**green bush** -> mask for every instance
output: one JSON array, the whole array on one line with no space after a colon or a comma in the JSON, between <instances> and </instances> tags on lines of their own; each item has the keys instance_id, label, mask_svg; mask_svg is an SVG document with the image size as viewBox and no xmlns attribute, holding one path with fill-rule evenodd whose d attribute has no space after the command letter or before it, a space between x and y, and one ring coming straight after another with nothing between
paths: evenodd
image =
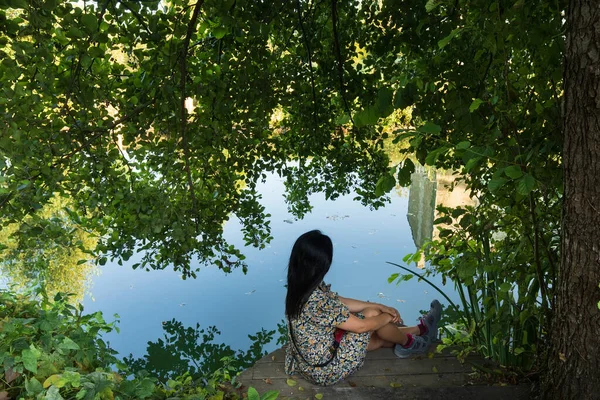
<instances>
[{"instance_id":1,"label":"green bush","mask_svg":"<svg viewBox=\"0 0 600 400\"><path fill-rule=\"evenodd\" d=\"M133 372L116 357L117 353L102 340L101 334L117 330L116 322L106 323L101 312L85 315L81 305L76 307L68 303L68 296L59 294L51 301L41 289L23 294L18 294L8 290L0 291L0 377L0 399L40 399L49 400L72 399L80 400L151 399L238 399L238 395L225 388L240 369L233 366L233 358L223 357L221 367L199 379L186 372L163 383L146 371ZM277 392L267 392L262 397L273 399L277 397Z\"/></svg>"}]
</instances>

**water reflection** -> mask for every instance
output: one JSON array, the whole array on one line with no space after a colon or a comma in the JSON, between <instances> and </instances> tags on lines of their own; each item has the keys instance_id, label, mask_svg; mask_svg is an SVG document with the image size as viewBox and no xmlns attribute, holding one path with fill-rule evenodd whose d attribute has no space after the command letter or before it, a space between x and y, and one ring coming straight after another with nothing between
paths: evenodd
<instances>
[{"instance_id":1,"label":"water reflection","mask_svg":"<svg viewBox=\"0 0 600 400\"><path fill-rule=\"evenodd\" d=\"M98 237L93 233L83 229L73 221L69 209L70 204L69 200L56 195L44 207L22 221L5 225L0 231L0 277L4 282L13 286L15 290L22 290L41 285L51 300L58 292L71 293L70 302L77 303L82 301L85 294L89 294L91 278L97 270L93 263L90 251L96 247Z\"/></svg>"},{"instance_id":2,"label":"water reflection","mask_svg":"<svg viewBox=\"0 0 600 400\"><path fill-rule=\"evenodd\" d=\"M432 240L434 215L436 202L436 197L437 183L435 177L436 173L435 170L428 171L422 166L416 165L415 171L411 176L411 184L409 194L408 207L408 211L407 215L411 231L414 244L418 248L422 247L426 240Z\"/></svg>"},{"instance_id":3,"label":"water reflection","mask_svg":"<svg viewBox=\"0 0 600 400\"><path fill-rule=\"evenodd\" d=\"M476 204L476 200L471 198L466 186L463 182L457 182L455 177L452 173L440 171L416 164L415 171L411 176L411 185L409 190L408 211L407 216L415 246L420 249L427 240L437 239L439 230L434 228L434 221L438 215L436 207L442 205L448 207L456 207ZM425 268L425 254L418 263L419 268ZM437 225L442 228L446 226Z\"/></svg>"},{"instance_id":4,"label":"water reflection","mask_svg":"<svg viewBox=\"0 0 600 400\"><path fill-rule=\"evenodd\" d=\"M218 326L222 333L215 341L221 341L235 348L248 348L253 343L247 335L263 328L274 329L284 316L286 265L293 243L300 234L313 229L319 229L331 237L334 243L334 261L326 279L340 295L385 304L399 309L405 321L417 320L420 310L427 309L433 295L432 289L426 284L415 280L398 285L388 283L389 276L399 270L386 262L400 262L406 254L415 252L412 229L407 218L410 194L407 188L398 188L390 193L391 203L377 210L371 210L354 201L355 193L340 197L334 201L325 201L323 193L309 196L314 209L301 220L297 220L289 213L283 199L284 183L277 175L271 175L257 187L262 196L261 203L271 215L272 242L263 250L244 246L242 226L234 217L225 224L224 234L227 241L239 247L247 257L248 273L237 270L227 275L216 268L201 268L197 279L182 281L177 273L168 270L152 271L133 270L130 265L137 261L135 255L124 267L112 262L103 267L101 276L94 279L94 301L86 297L85 306L88 311L100 310L109 315L120 314L121 335L113 334L106 339L122 354L133 353L134 357L140 357L146 353L146 343L161 337L164 321L176 320L187 326L195 326L198 322L203 326ZM444 288L454 300L458 300L451 288ZM264 348L269 351L278 347L274 342ZM433 277L434 284L442 286L441 279ZM159 347L153 347L154 355L160 354ZM420 202L428 201L422 196Z\"/></svg>"},{"instance_id":5,"label":"water reflection","mask_svg":"<svg viewBox=\"0 0 600 400\"><path fill-rule=\"evenodd\" d=\"M273 339L275 331L262 330L253 335L249 335L252 344L247 351L234 350L228 345L216 343L215 338L219 336L220 332L214 325L206 329L200 329L199 323L192 327L185 326L179 321L173 319L169 321L163 321L162 326L164 333L163 337L147 343L146 354L141 358L135 358L132 354L123 360L133 373L146 371L163 383L189 372L193 379L208 377L215 371L226 366L232 367L236 371L240 371L249 367L265 354L264 346Z\"/></svg>"}]
</instances>

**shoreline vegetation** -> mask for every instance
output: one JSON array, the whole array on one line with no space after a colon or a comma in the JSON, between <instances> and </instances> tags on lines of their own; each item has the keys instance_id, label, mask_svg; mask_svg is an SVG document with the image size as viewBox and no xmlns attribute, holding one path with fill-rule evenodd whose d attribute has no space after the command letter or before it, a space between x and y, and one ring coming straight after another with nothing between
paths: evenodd
<instances>
[{"instance_id":1,"label":"shoreline vegetation","mask_svg":"<svg viewBox=\"0 0 600 400\"><path fill-rule=\"evenodd\" d=\"M178 368L149 368L148 355L145 359L119 359L117 354L102 338L102 334L118 329L117 321L106 322L101 312L84 314L82 305L75 306L69 303L69 296L59 293L51 300L41 288L18 294L9 290L0 290L0 375L5 379L0 379L0 400L33 399L59 400L64 399L90 400L177 399L225 399L236 400L241 397L235 389L235 376L267 353L262 351L262 346L273 338L274 331L257 333L252 347L246 352L232 350L227 345L211 343L218 331L213 326L206 331L182 326L171 320L171 328L178 329L183 336L193 334L187 338L190 354L196 357L193 363L185 365L191 360L180 360ZM277 399L277 392L264 392L260 399ZM252 388L248 388L248 398L259 394ZM171 339L183 339L175 334ZM163 345L160 339L154 345ZM148 344L150 355L152 342Z\"/></svg>"}]
</instances>

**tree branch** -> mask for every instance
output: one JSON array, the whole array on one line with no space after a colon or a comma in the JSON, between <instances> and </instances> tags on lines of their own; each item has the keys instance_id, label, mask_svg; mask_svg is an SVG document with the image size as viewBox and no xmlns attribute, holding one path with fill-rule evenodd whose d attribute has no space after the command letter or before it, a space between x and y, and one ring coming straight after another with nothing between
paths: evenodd
<instances>
[{"instance_id":1,"label":"tree branch","mask_svg":"<svg viewBox=\"0 0 600 400\"><path fill-rule=\"evenodd\" d=\"M297 0L297 10L299 25L301 29L304 42L307 52L307 56L309 68L309 73L310 81L312 92L313 104L313 108L314 130L316 131L318 127L318 105L316 93L315 86L314 76L312 68L312 55L309 41L305 31L304 24L302 18L302 13L300 0Z\"/></svg>"},{"instance_id":2,"label":"tree branch","mask_svg":"<svg viewBox=\"0 0 600 400\"><path fill-rule=\"evenodd\" d=\"M188 27L181 54L181 81L180 85L181 89L181 99L180 104L181 110L181 132L182 144L185 161L185 170L187 177L191 200L192 200L192 210L195 216L196 234L200 233L199 224L199 217L197 209L197 201L194 188L193 180L190 167L190 155L186 132L187 128L187 114L185 106L186 94L187 66L187 54L191 38L196 29L199 13L204 1L197 1L194 7L192 15Z\"/></svg>"},{"instance_id":3,"label":"tree branch","mask_svg":"<svg viewBox=\"0 0 600 400\"><path fill-rule=\"evenodd\" d=\"M353 125L355 125L352 116L345 94L345 86L343 76L344 71L342 58L338 35L337 24L338 17L337 14L337 0L332 0L331 4L332 14L332 21L334 41L334 50L337 61L338 76L339 80L341 96L346 110L348 114Z\"/></svg>"},{"instance_id":4,"label":"tree branch","mask_svg":"<svg viewBox=\"0 0 600 400\"><path fill-rule=\"evenodd\" d=\"M63 162L68 160L83 149L87 147L102 134L108 132L131 119L155 101L155 97L152 100L136 107L129 113L123 117L111 123L104 127L97 127L93 129L78 129L82 133L91 134L91 137L79 146L68 153L62 156L50 166L51 169L55 168ZM0 210L11 200L14 195L15 191L11 191L2 201L0 204ZM27 178L27 180L32 181L40 177L42 173L40 172ZM71 128L63 132L67 135L75 128Z\"/></svg>"}]
</instances>

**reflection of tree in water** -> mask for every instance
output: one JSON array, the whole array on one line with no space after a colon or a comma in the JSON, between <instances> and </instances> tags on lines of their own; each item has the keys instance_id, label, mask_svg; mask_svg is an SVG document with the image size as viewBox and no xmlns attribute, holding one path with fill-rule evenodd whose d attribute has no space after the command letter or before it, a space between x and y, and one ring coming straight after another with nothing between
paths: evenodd
<instances>
[{"instance_id":1,"label":"reflection of tree in water","mask_svg":"<svg viewBox=\"0 0 600 400\"><path fill-rule=\"evenodd\" d=\"M428 172L423 166L416 164L415 171L411 176L411 184L409 192L408 207L408 213L407 215L414 243L417 248L420 248L426 240L432 240L434 215L436 202L436 198L437 184L435 171Z\"/></svg>"},{"instance_id":2,"label":"reflection of tree in water","mask_svg":"<svg viewBox=\"0 0 600 400\"><path fill-rule=\"evenodd\" d=\"M13 284L16 290L23 289L42 284L50 299L58 292L74 294L69 298L72 303L82 302L85 292L89 290L91 274L96 272L91 251L97 245L97 237L94 233L82 229L74 219L78 218L69 210L70 200L56 195L42 208L20 221L3 226L0 232L0 272L9 284Z\"/></svg>"},{"instance_id":3,"label":"reflection of tree in water","mask_svg":"<svg viewBox=\"0 0 600 400\"><path fill-rule=\"evenodd\" d=\"M263 357L266 353L263 349L273 338L275 331L267 331L263 329L254 335L247 335L253 342L247 351L233 350L230 346L220 343L214 343L215 337L221 333L213 326L206 329L200 329L199 323L195 327L185 327L181 322L174 320L163 322L164 337L159 339L155 342L148 342L146 355L135 360L132 354L124 360L134 373L144 370L164 383L173 378L189 372L193 379L207 377L227 363L223 358L229 358L228 365L238 371L251 367L257 360Z\"/></svg>"},{"instance_id":4,"label":"reflection of tree in water","mask_svg":"<svg viewBox=\"0 0 600 400\"><path fill-rule=\"evenodd\" d=\"M417 248L421 248L427 240L437 239L438 229L434 230L434 221L437 216L436 206L441 205L453 208L468 205L476 205L476 199L470 197L470 193L464 183L456 180L454 175L450 172L438 171L432 168L422 166L415 162L415 171L411 176L411 185L409 189L408 211L407 215L414 243ZM424 253L418 265L420 269L424 267L425 258ZM444 224L439 224L438 227L449 227Z\"/></svg>"}]
</instances>

